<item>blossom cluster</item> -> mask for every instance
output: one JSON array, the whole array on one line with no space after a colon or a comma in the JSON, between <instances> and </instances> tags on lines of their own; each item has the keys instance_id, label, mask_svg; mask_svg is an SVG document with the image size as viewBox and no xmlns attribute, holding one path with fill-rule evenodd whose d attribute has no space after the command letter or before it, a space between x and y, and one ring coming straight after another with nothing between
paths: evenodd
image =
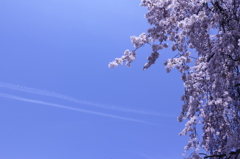
<instances>
[{"instance_id":1,"label":"blossom cluster","mask_svg":"<svg viewBox=\"0 0 240 159\"><path fill-rule=\"evenodd\" d=\"M142 0L140 5L146 7L148 11L145 16L152 27L148 29L147 33L143 33L138 37L132 36L131 40L136 49L132 52L125 52L123 57L117 58L109 64L109 67L114 67L125 62L129 65L136 57L135 50L147 43L151 43L153 52L148 58L148 62L144 66L144 70L150 67L156 61L159 56L158 51L168 47L166 42L170 42L172 51L178 52L177 56L167 60L164 64L167 72L170 72L175 66L182 74L182 78L184 85L184 93L181 99L183 100L182 111L178 119L179 121L188 120L183 130L179 135L184 135L189 134L190 138L185 150L189 150L190 148L194 148L194 153L188 158L200 158L198 152L200 147L205 150L207 155L216 155L224 154L227 156L231 151L240 149L240 72L239 68L240 62L240 0ZM202 128L202 137L197 138L199 123ZM190 51L195 51L195 58L192 57ZM161 43L159 45L155 44L156 41Z\"/></svg>"},{"instance_id":2,"label":"blossom cluster","mask_svg":"<svg viewBox=\"0 0 240 159\"><path fill-rule=\"evenodd\" d=\"M129 52L131 51L127 50L123 53L125 54L120 58L115 58L115 60L109 63L108 67L112 68L117 66L120 65L121 65L125 62L126 62L126 66L130 67L130 63L134 61L136 57L136 55L135 51Z\"/></svg>"}]
</instances>

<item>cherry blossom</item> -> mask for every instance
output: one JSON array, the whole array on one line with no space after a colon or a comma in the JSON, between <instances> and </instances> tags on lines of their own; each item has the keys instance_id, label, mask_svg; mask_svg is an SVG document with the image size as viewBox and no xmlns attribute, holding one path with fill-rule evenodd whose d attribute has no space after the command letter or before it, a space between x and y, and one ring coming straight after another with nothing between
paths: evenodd
<instances>
[{"instance_id":1,"label":"cherry blossom","mask_svg":"<svg viewBox=\"0 0 240 159\"><path fill-rule=\"evenodd\" d=\"M160 56L160 51L165 48L170 47L172 51L178 52L176 57L168 59L164 64L167 72L170 72L173 68L177 68L182 75L182 79L184 84L184 93L181 99L183 100L182 111L177 119L181 122L187 120L185 127L179 135L184 135L188 134L190 138L187 145L185 146L185 150L193 149L193 154L188 158L201 158L198 151L201 149L205 150L205 155L212 156L212 158L222 155L228 156L240 150L240 71L239 73L240 57L240 0L142 0L140 5L149 9L145 16L151 25L147 32L142 34L138 37L134 36L130 38L136 49L132 51L127 50L121 58L117 58L112 62L109 63L109 67L115 67L124 63L128 66L136 59L136 50L148 43L152 46L152 52L148 58L148 62L143 67L144 70L148 69ZM197 135L200 127L202 130L202 135ZM193 51L196 53L195 57L190 56Z\"/></svg>"}]
</instances>

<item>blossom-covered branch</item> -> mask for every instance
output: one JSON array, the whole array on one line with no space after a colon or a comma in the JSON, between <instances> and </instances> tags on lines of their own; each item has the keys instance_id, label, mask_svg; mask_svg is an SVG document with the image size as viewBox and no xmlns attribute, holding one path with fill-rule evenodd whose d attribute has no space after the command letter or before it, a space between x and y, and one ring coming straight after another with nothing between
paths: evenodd
<instances>
[{"instance_id":1,"label":"blossom-covered branch","mask_svg":"<svg viewBox=\"0 0 240 159\"><path fill-rule=\"evenodd\" d=\"M131 37L131 41L136 49L140 48L147 43L151 44L153 53L148 57L148 61L144 66L144 70L150 67L158 58L160 54L158 51L168 47L167 42L171 44L172 51L177 51L179 56L167 60L164 64L168 73L175 67L182 73L182 79L184 83L185 91L181 99L183 102L182 111L178 119L179 121L188 120L183 130L179 135L184 135L189 134L190 138L185 150L189 150L190 148L194 148L194 154L192 158L197 158L200 147L205 150L207 155L222 154L229 155L232 151L240 149L240 71L239 73L240 57L240 0L142 0L141 6L147 7L148 11L145 16L152 27L148 29L147 33L143 33L138 37ZM125 62L129 67L136 57L136 50L131 52L127 50L121 58L117 58L112 62L110 62L109 67L114 67ZM202 139L197 138L198 124L202 124ZM196 60L190 56L193 49L196 54ZM190 62L194 60L194 63Z\"/></svg>"}]
</instances>

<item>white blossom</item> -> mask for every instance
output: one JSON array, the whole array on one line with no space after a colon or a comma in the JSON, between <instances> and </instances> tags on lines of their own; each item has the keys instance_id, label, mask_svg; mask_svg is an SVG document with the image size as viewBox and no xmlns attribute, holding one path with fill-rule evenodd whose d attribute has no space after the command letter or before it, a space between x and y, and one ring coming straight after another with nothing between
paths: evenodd
<instances>
[{"instance_id":1,"label":"white blossom","mask_svg":"<svg viewBox=\"0 0 240 159\"><path fill-rule=\"evenodd\" d=\"M240 150L240 59L240 0L142 0L141 6L147 7L148 11L145 16L151 25L147 33L143 33L137 37L132 35L131 41L136 49L132 52L128 51L124 53L124 57L116 58L115 61L109 63L109 67L114 67L125 62L128 65L135 60L136 56L134 51L146 44L151 44L153 53L148 57L148 61L144 66L144 70L148 68L155 63L159 55L158 51L168 47L167 41L172 51L176 51L178 55L173 58L168 59L164 64L167 72L170 72L175 66L182 74L182 78L184 85L184 94L181 99L183 100L182 111L178 119L179 121L188 120L183 130L179 135L185 135L188 133L190 137L189 141L184 150L194 149L194 153L189 157L195 159L200 158L198 154L199 147L202 147L208 155L221 154L229 155L232 150ZM196 138L198 130L196 125L202 123L202 139ZM160 41L160 45L155 43ZM194 51L193 55L190 53Z\"/></svg>"}]
</instances>

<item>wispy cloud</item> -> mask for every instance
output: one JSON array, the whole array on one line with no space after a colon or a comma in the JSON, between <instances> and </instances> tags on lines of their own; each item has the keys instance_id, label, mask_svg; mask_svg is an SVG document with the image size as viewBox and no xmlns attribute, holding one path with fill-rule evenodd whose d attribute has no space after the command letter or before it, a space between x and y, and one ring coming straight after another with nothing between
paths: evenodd
<instances>
[{"instance_id":1,"label":"wispy cloud","mask_svg":"<svg viewBox=\"0 0 240 159\"><path fill-rule=\"evenodd\" d=\"M25 102L39 104L54 107L70 110L76 111L84 113L96 115L101 116L113 118L118 119L134 122L142 123L143 124L156 125L158 124L155 124L141 120L131 118L120 116L109 114L93 111L82 109L71 107L65 105L61 105L53 103L45 102L43 101L30 99L17 96L3 93L0 93L0 96L3 97L16 100L23 101Z\"/></svg>"},{"instance_id":2,"label":"wispy cloud","mask_svg":"<svg viewBox=\"0 0 240 159\"><path fill-rule=\"evenodd\" d=\"M173 115L171 115L163 113L159 113L151 111L139 110L132 109L119 107L106 105L104 104L95 103L82 100L75 99L75 98L49 91L32 88L18 85L10 84L11 83L0 82L0 87L10 89L24 92L41 95L45 96L52 97L64 100L75 103L80 104L97 107L110 110L125 112L139 114L145 115L149 115L165 117L173 117Z\"/></svg>"}]
</instances>

